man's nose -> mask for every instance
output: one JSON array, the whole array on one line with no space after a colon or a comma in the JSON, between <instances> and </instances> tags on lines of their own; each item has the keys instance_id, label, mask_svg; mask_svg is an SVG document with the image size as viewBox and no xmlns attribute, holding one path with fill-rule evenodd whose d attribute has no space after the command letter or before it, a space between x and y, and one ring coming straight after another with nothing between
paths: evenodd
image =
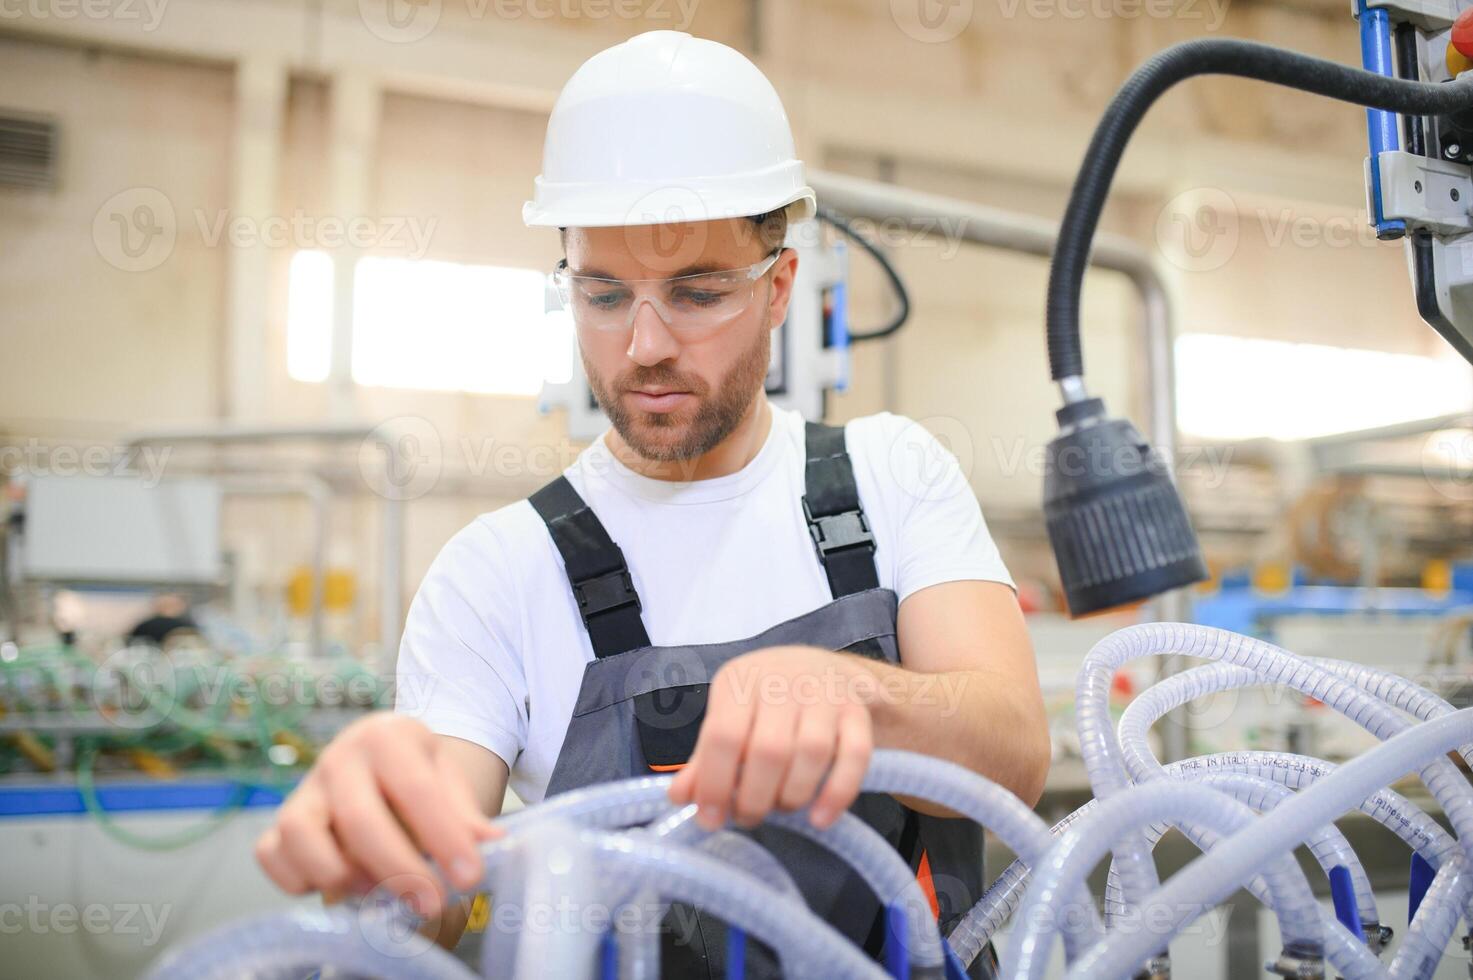
<instances>
[{"instance_id":1,"label":"man's nose","mask_svg":"<svg viewBox=\"0 0 1473 980\"><path fill-rule=\"evenodd\" d=\"M631 360L644 366L651 366L672 358L678 353L679 346L670 330L665 312L658 303L647 297L640 297L631 311L630 320L632 327L631 343L627 353Z\"/></svg>"}]
</instances>

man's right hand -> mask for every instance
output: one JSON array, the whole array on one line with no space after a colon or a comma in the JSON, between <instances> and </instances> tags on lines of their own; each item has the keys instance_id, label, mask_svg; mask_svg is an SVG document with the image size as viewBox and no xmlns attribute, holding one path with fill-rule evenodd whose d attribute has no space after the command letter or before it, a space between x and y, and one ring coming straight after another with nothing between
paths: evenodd
<instances>
[{"instance_id":1,"label":"man's right hand","mask_svg":"<svg viewBox=\"0 0 1473 980\"><path fill-rule=\"evenodd\" d=\"M255 850L259 863L276 884L291 895L319 891L329 898L365 893L380 885L409 901L420 914L433 918L442 912L448 895L425 855L436 863L456 888L469 889L481 879L478 843L499 836L484 808L499 810L506 779L506 765L490 752L470 743L437 735L414 719L382 711L351 723L324 750L319 759L279 809L275 823L259 838Z\"/></svg>"}]
</instances>

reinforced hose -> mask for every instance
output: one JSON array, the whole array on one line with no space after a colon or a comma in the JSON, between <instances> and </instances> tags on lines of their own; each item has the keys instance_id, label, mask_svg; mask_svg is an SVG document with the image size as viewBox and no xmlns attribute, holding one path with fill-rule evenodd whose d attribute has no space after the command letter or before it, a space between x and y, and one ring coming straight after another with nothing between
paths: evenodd
<instances>
[{"instance_id":1,"label":"reinforced hose","mask_svg":"<svg viewBox=\"0 0 1473 980\"><path fill-rule=\"evenodd\" d=\"M708 832L695 823L696 806L691 804L674 811L645 830L653 839L667 843L694 846L767 883L781 893L802 901L802 895L786 868L768 851L749 837L730 831ZM617 936L619 976L622 980L659 980L661 953L659 927L668 911L668 904L659 902L654 895L646 892L633 896L635 913L631 928L620 928Z\"/></svg>"},{"instance_id":2,"label":"reinforced hose","mask_svg":"<svg viewBox=\"0 0 1473 980\"><path fill-rule=\"evenodd\" d=\"M1146 779L1164 773L1151 750L1147 736L1150 726L1167 712L1204 694L1254 685L1261 682L1254 672L1220 663L1191 669L1153 686L1125 710L1119 726L1119 736L1126 763L1135 779ZM1425 719L1449 714L1453 709L1446 701L1411 681L1377 669L1334 661L1314 661L1315 665L1349 681L1386 704ZM1424 904L1411 924L1402 948L1444 949L1456 926L1457 914ZM1443 864L1450 857L1445 849L1431 863L1439 870L1434 882L1440 900L1455 899L1469 921L1473 923L1473 893L1468 876L1462 872L1465 861L1454 867ZM1415 812L1434 828L1436 824L1402 798L1401 810ZM1406 964L1426 961L1406 954L1400 957L1403 970L1412 968ZM1400 812L1398 823L1410 819ZM1447 839L1438 827L1435 833Z\"/></svg>"},{"instance_id":3,"label":"reinforced hose","mask_svg":"<svg viewBox=\"0 0 1473 980\"><path fill-rule=\"evenodd\" d=\"M1125 628L1100 641L1087 655L1076 686L1076 707L1081 748L1097 798L1105 799L1131 782L1121 742L1111 725L1108 710L1109 685L1115 669L1128 661L1147 655L1183 654L1249 668L1258 674L1262 683L1283 684L1319 700L1382 739L1407 729L1410 723L1380 700L1320 667L1268 643L1213 628L1183 624L1149 624ZM1425 762L1421 776L1453 825L1464 848L1473 847L1473 789L1448 759L1438 757ZM1125 903L1134 905L1159 882L1142 834L1131 832L1120 839L1115 851ZM1155 686L1140 696L1150 703ZM1107 920L1121 909L1107 907Z\"/></svg>"},{"instance_id":4,"label":"reinforced hose","mask_svg":"<svg viewBox=\"0 0 1473 980\"><path fill-rule=\"evenodd\" d=\"M882 905L897 904L906 911L906 946L915 968L939 971L944 967L943 945L934 916L914 872L890 843L866 823L847 812L828 828L815 828L806 811L769 813L764 823L817 842L856 870ZM772 863L796 892L796 887L781 865L762 847L744 836L728 833L707 836L696 845L707 851L712 840L723 836L733 839L729 845L742 855L743 861L731 863L761 877L767 861ZM701 832L693 819L695 809L692 805L653 826L653 837L688 843ZM645 937L643 953L630 959L642 965L649 963L650 940ZM655 916L656 922L665 912L661 908Z\"/></svg>"},{"instance_id":5,"label":"reinforced hose","mask_svg":"<svg viewBox=\"0 0 1473 980\"><path fill-rule=\"evenodd\" d=\"M1467 872L1468 862L1464 854L1460 851L1453 854L1449 863L1440 868L1425 895L1407 935L1397 949L1390 966L1392 977L1429 980L1446 949L1448 941L1456 930L1460 917L1458 909L1466 907L1473 890L1473 882Z\"/></svg>"},{"instance_id":6,"label":"reinforced hose","mask_svg":"<svg viewBox=\"0 0 1473 980\"><path fill-rule=\"evenodd\" d=\"M1012 793L985 778L954 763L902 750L875 751L862 785L862 791L889 793L927 800L968 817L989 830L1028 865L1036 864L1055 842L1040 818ZM1084 921L1080 929L1065 930L1064 939L1068 955L1073 956L1081 952L1088 940L1101 933L1099 920L1083 882L1077 882L1066 897ZM983 947L953 930L953 949L967 966Z\"/></svg>"},{"instance_id":7,"label":"reinforced hose","mask_svg":"<svg viewBox=\"0 0 1473 980\"><path fill-rule=\"evenodd\" d=\"M1314 831L1304 842L1315 860L1326 873L1338 865L1347 868L1352 878L1359 916L1365 926L1379 925L1380 919L1369 878L1361 862L1342 832L1333 824L1328 824ZM1242 803L1260 814L1268 812L1294 794L1288 788L1264 778L1239 771L1223 770L1186 770L1184 774L1189 781L1230 794ZM1183 832L1205 852L1216 843L1220 836L1210 830L1194 827L1182 827ZM1170 821L1158 821L1146 829L1148 845L1153 849L1170 826ZM1118 875L1112 867L1107 877L1106 901L1120 903ZM1272 909L1274 899L1265 889L1259 877L1249 883L1249 890Z\"/></svg>"},{"instance_id":8,"label":"reinforced hose","mask_svg":"<svg viewBox=\"0 0 1473 980\"><path fill-rule=\"evenodd\" d=\"M1192 777L1193 772L1237 771L1268 779L1295 791L1303 789L1336 770L1335 764L1290 753L1263 751L1243 751L1202 756L1171 764L1166 770L1170 775ZM1361 802L1358 809L1393 832L1434 867L1439 867L1459 850L1458 844L1439 824L1403 795L1388 789L1381 789Z\"/></svg>"},{"instance_id":9,"label":"reinforced hose","mask_svg":"<svg viewBox=\"0 0 1473 980\"><path fill-rule=\"evenodd\" d=\"M339 905L321 909L302 909L253 917L221 927L167 953L147 975L147 980L237 980L254 977L298 977L308 975L324 963L331 963L346 975L375 977L384 980L466 980L477 976L447 952L403 924L402 920L391 914Z\"/></svg>"},{"instance_id":10,"label":"reinforced hose","mask_svg":"<svg viewBox=\"0 0 1473 980\"><path fill-rule=\"evenodd\" d=\"M494 822L509 834L518 832L535 820L563 819L580 826L603 829L612 829L646 824L673 809L667 791L674 776L647 776L588 786L561 794L539 804L498 817Z\"/></svg>"},{"instance_id":11,"label":"reinforced hose","mask_svg":"<svg viewBox=\"0 0 1473 980\"><path fill-rule=\"evenodd\" d=\"M699 850L662 844L634 835L585 830L579 832L597 854L607 893L618 894L631 888L654 891L666 899L703 908L777 951L786 975L880 980L886 976L882 968L801 903L779 893L746 874Z\"/></svg>"},{"instance_id":12,"label":"reinforced hose","mask_svg":"<svg viewBox=\"0 0 1473 980\"><path fill-rule=\"evenodd\" d=\"M1240 772L1277 783L1290 790L1299 790L1336 769L1333 763L1281 752L1245 751L1196 757L1166 766L1168 777L1196 779L1217 772ZM1457 843L1432 818L1400 794L1384 788L1361 803L1361 811L1397 835L1436 869L1458 851ZM960 956L964 941L967 949L984 947L1014 912L1029 881L1029 868L1022 860L1015 860L994 882L980 902L958 923L949 939ZM1097 804L1091 801L1061 820L1050 831L1056 837L1091 811ZM1118 873L1112 864L1107 894L1119 892Z\"/></svg>"},{"instance_id":13,"label":"reinforced hose","mask_svg":"<svg viewBox=\"0 0 1473 980\"><path fill-rule=\"evenodd\" d=\"M1018 980L1040 980L1055 933L1072 928L1075 912L1066 899L1070 884L1081 881L1121 834L1151 820L1163 819L1189 826L1204 826L1227 836L1259 822L1251 809L1222 793L1200 785L1161 780L1130 788L1102 802L1086 817L1067 830L1037 867L1020 913L1021 925L1009 947L1004 974ZM1281 853L1265 862L1264 880L1273 898L1286 946L1305 956L1317 957L1334 950L1337 966L1348 980L1382 975L1381 967L1363 946L1361 937L1326 948L1319 907L1300 868L1290 853ZM1155 911L1154 903L1143 907ZM1168 937L1156 936L1157 943Z\"/></svg>"},{"instance_id":14,"label":"reinforced hose","mask_svg":"<svg viewBox=\"0 0 1473 980\"><path fill-rule=\"evenodd\" d=\"M1151 104L1173 85L1195 75L1222 74L1264 81L1363 106L1411 115L1436 115L1473 106L1473 80L1465 79L1443 84L1401 80L1255 42L1216 38L1192 40L1169 48L1148 60L1121 86L1097 126L1085 154L1062 220L1058 241L1051 260L1047 297L1047 338L1051 377L1056 381L1084 374L1079 325L1082 283L1092 242L1112 181L1128 141Z\"/></svg>"},{"instance_id":15,"label":"reinforced hose","mask_svg":"<svg viewBox=\"0 0 1473 980\"><path fill-rule=\"evenodd\" d=\"M1315 827L1333 820L1391 782L1457 746L1473 740L1473 709L1464 709L1401 732L1328 775L1276 808L1274 820L1255 821L1252 832L1235 834L1180 871L1147 899L1149 905L1162 907L1164 932L1143 936L1113 932L1076 961L1069 974L1070 979L1127 977L1168 938L1226 897L1270 862L1288 852ZM1425 898L1421 914L1437 914L1435 909L1429 912Z\"/></svg>"}]
</instances>

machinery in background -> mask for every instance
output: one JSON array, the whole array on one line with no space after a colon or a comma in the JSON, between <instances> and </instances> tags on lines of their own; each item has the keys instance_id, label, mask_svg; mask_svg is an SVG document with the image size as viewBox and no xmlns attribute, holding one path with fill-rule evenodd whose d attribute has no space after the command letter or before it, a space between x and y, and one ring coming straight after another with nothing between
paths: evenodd
<instances>
[{"instance_id":1,"label":"machinery in background","mask_svg":"<svg viewBox=\"0 0 1473 980\"><path fill-rule=\"evenodd\" d=\"M806 419L816 421L824 417L828 391L846 391L849 381L850 345L894 334L909 317L909 297L902 282L884 253L858 234L844 216L820 207L817 221L791 225L785 245L798 251L798 268L786 320L774 332L765 391L774 404L800 412ZM877 261L895 295L897 311L887 324L868 332L852 333L849 322L849 253L843 238L827 241L822 226L829 226L857 244ZM608 421L599 408L575 352L565 380L545 383L537 407L545 414L559 408L565 410L569 436L578 441L592 441L608 427ZM563 329L571 333L574 328L551 282L546 293L547 316L563 320Z\"/></svg>"},{"instance_id":2,"label":"machinery in background","mask_svg":"<svg viewBox=\"0 0 1473 980\"><path fill-rule=\"evenodd\" d=\"M154 851L181 848L213 832L250 801L277 802L334 733L364 712L392 704L392 673L370 645L352 653L344 640L324 635L325 614L353 601L352 577L328 575L324 563L329 489L322 478L230 474L218 456L209 463L222 472L148 473L117 465L114 475L50 474L7 480L3 589L4 632L0 634L0 816L25 818L67 813L90 813L105 832L130 847ZM237 565L221 537L225 501L235 495L298 495L314 506L309 563L282 592L276 630L264 638L240 626ZM114 812L145 810L159 801L176 816L193 811L195 821L160 832L117 819Z\"/></svg>"},{"instance_id":3,"label":"machinery in background","mask_svg":"<svg viewBox=\"0 0 1473 980\"><path fill-rule=\"evenodd\" d=\"M280 656L236 656L220 653L188 637L161 647L145 644L124 645L100 661L69 645L24 648L8 642L0 650L0 815L16 816L53 811L59 793L77 801L111 835L130 846L156 850L183 846L208 834L258 790L284 794L337 731L362 714L392 704L392 684L350 656L296 660ZM106 800L117 785L141 782L192 792L219 790L224 798L196 824L160 837L140 834L117 823Z\"/></svg>"},{"instance_id":4,"label":"machinery in background","mask_svg":"<svg viewBox=\"0 0 1473 980\"><path fill-rule=\"evenodd\" d=\"M263 911L288 903L255 863L251 848L283 799L334 734L365 713L391 704L390 685L351 656L339 655L308 659L224 653L186 632L176 632L159 646L119 646L108 656L89 655L77 646L0 644L0 853L4 853L13 924L35 914L5 938L5 976L106 977L139 976L162 947L212 927L247 909ZM37 928L55 908L76 908L94 916L109 909L133 909L106 930Z\"/></svg>"},{"instance_id":5,"label":"machinery in background","mask_svg":"<svg viewBox=\"0 0 1473 980\"><path fill-rule=\"evenodd\" d=\"M1467 104L1447 112L1404 116L1384 109L1368 108L1369 151L1365 168L1368 220L1381 240L1405 239L1418 313L1466 359L1473 361L1473 213L1473 105ZM1364 68L1386 77L1445 84L1473 67L1473 10L1462 0L1357 0Z\"/></svg>"}]
</instances>

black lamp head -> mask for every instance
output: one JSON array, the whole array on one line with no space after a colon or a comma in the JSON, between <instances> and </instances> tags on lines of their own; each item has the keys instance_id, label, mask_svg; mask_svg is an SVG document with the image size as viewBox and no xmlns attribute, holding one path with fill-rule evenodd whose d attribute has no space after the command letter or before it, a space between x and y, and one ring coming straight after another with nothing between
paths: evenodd
<instances>
[{"instance_id":1,"label":"black lamp head","mask_svg":"<svg viewBox=\"0 0 1473 980\"><path fill-rule=\"evenodd\" d=\"M1106 418L1101 399L1088 398L1068 404L1056 413L1062 430L1047 449L1044 500L1045 521L1071 615L1078 616L1147 598L1206 579L1207 571L1185 508L1164 461L1128 420Z\"/></svg>"}]
</instances>

